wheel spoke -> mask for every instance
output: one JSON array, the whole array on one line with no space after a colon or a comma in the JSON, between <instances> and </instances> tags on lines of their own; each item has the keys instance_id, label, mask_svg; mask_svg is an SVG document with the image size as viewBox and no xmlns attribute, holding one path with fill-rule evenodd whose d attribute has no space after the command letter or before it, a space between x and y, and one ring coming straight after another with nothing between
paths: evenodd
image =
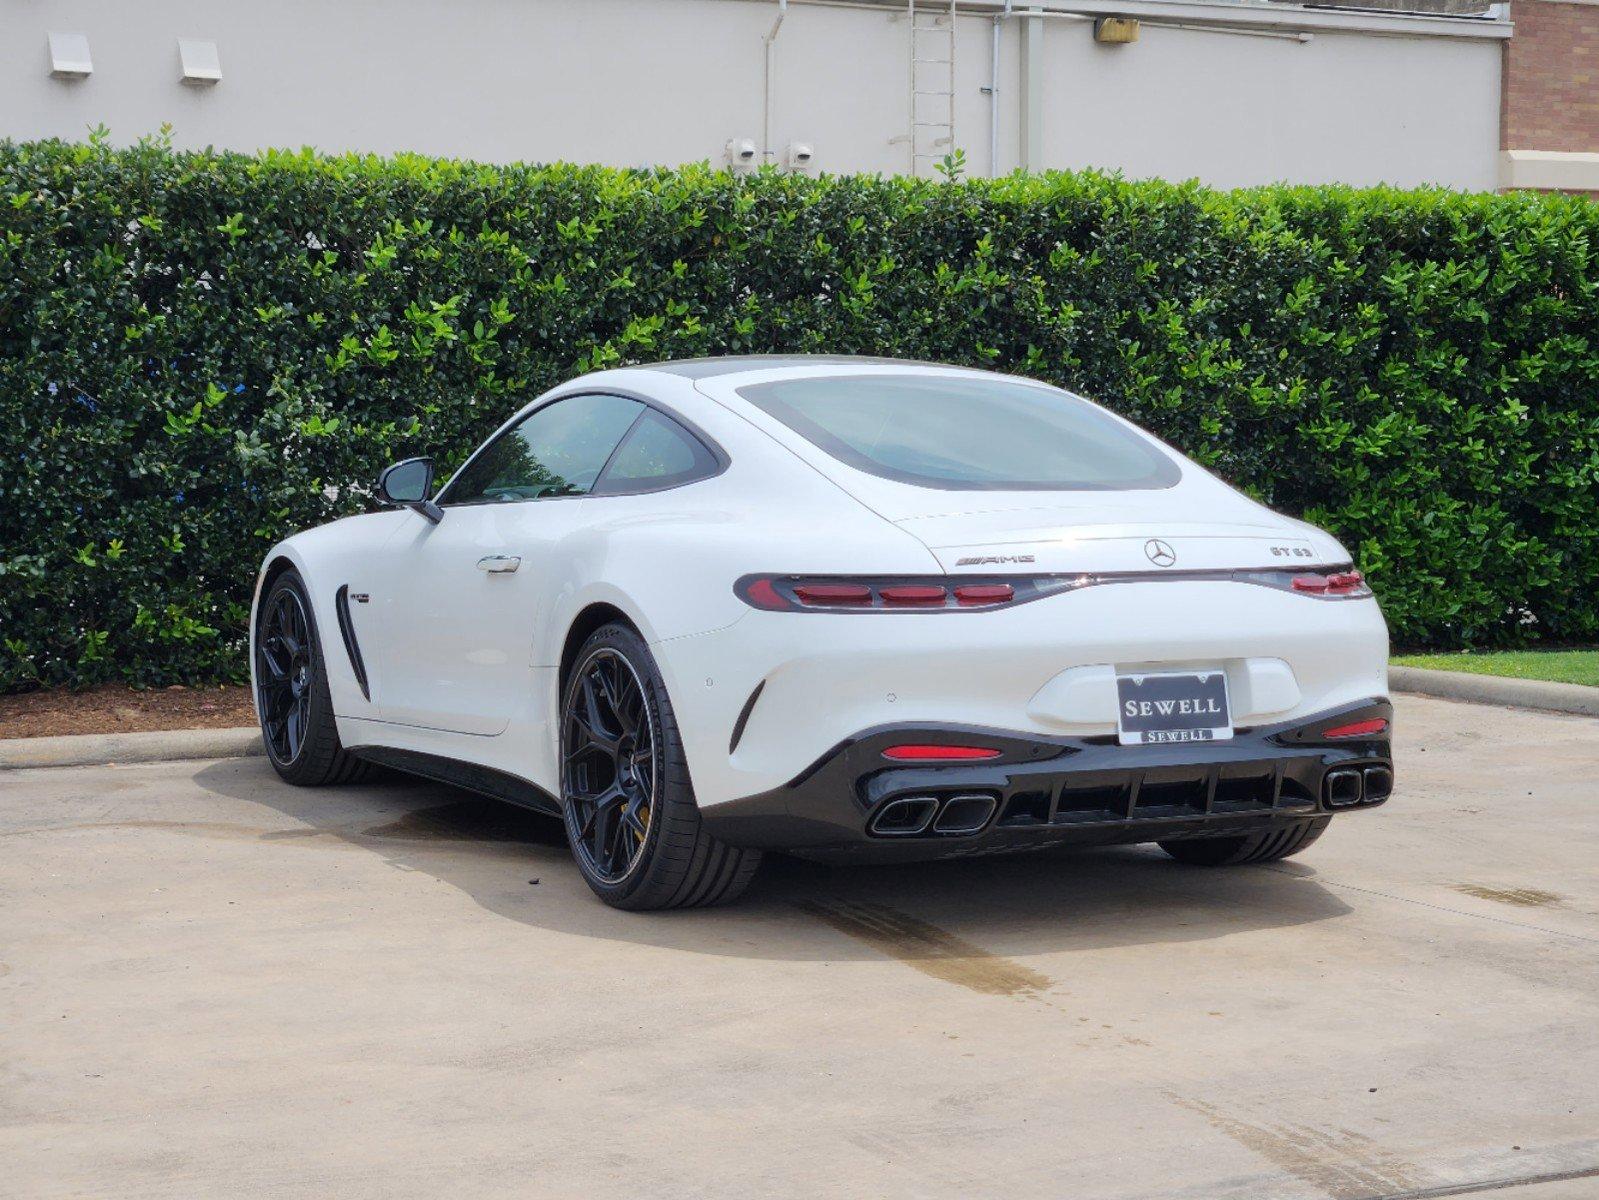
<instances>
[{"instance_id":1,"label":"wheel spoke","mask_svg":"<svg viewBox=\"0 0 1599 1200\"><path fill-rule=\"evenodd\" d=\"M648 804L642 795L630 798L622 810L621 817L622 824L641 841L647 832Z\"/></svg>"},{"instance_id":2,"label":"wheel spoke","mask_svg":"<svg viewBox=\"0 0 1599 1200\"><path fill-rule=\"evenodd\" d=\"M290 659L282 657L283 649L281 640L274 635L263 640L259 647L261 664L265 669L266 674L274 681L286 682L290 667Z\"/></svg>"},{"instance_id":3,"label":"wheel spoke","mask_svg":"<svg viewBox=\"0 0 1599 1200\"><path fill-rule=\"evenodd\" d=\"M640 696L631 672L614 663L610 672L601 671L599 677L606 705L610 710L623 737L634 735L637 731L637 700Z\"/></svg>"},{"instance_id":4,"label":"wheel spoke","mask_svg":"<svg viewBox=\"0 0 1599 1200\"><path fill-rule=\"evenodd\" d=\"M618 720L627 735L637 737L641 736L641 725L644 719L642 692L637 687L630 686L624 689L617 711Z\"/></svg>"},{"instance_id":5,"label":"wheel spoke","mask_svg":"<svg viewBox=\"0 0 1599 1200\"><path fill-rule=\"evenodd\" d=\"M619 810L623 795L620 787L614 785L590 802L592 806L580 834L588 840L590 851L595 861L609 869L611 865L608 860L612 852Z\"/></svg>"},{"instance_id":6,"label":"wheel spoke","mask_svg":"<svg viewBox=\"0 0 1599 1200\"><path fill-rule=\"evenodd\" d=\"M593 744L609 753L614 753L619 738L611 733L600 712L600 697L594 675L586 677L580 690L581 710L574 710L573 717Z\"/></svg>"}]
</instances>

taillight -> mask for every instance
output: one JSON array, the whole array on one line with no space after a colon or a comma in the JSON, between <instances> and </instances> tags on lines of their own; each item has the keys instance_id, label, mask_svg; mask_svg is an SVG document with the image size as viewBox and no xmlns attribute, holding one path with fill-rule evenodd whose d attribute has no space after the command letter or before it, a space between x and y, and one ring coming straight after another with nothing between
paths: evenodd
<instances>
[{"instance_id":1,"label":"taillight","mask_svg":"<svg viewBox=\"0 0 1599 1200\"><path fill-rule=\"evenodd\" d=\"M1009 603L1014 598L1015 590L1011 584L971 584L955 586L954 593L957 603L964 607Z\"/></svg>"},{"instance_id":2,"label":"taillight","mask_svg":"<svg viewBox=\"0 0 1599 1200\"><path fill-rule=\"evenodd\" d=\"M959 580L943 577L851 578L786 575L746 575L735 584L735 592L751 606L770 611L852 611L856 610L897 611L978 611L995 609L1086 585L1089 577L1012 577L1008 579Z\"/></svg>"},{"instance_id":3,"label":"taillight","mask_svg":"<svg viewBox=\"0 0 1599 1200\"><path fill-rule=\"evenodd\" d=\"M738 596L753 607L769 611L870 611L927 612L995 610L1085 588L1116 584L1249 583L1322 600L1352 600L1372 597L1372 591L1360 572L1347 565L1298 570L1278 568L1248 569L1144 570L1042 575L877 577L760 574L744 576L733 585Z\"/></svg>"},{"instance_id":4,"label":"taillight","mask_svg":"<svg viewBox=\"0 0 1599 1200\"><path fill-rule=\"evenodd\" d=\"M1336 740L1351 738L1376 736L1387 731L1389 726L1388 720L1381 718L1373 718L1327 729L1321 732L1321 738Z\"/></svg>"},{"instance_id":5,"label":"taillight","mask_svg":"<svg viewBox=\"0 0 1599 1200\"><path fill-rule=\"evenodd\" d=\"M793 589L796 597L802 604L820 607L869 605L874 601L871 587L855 584L802 584Z\"/></svg>"},{"instance_id":6,"label":"taillight","mask_svg":"<svg viewBox=\"0 0 1599 1200\"><path fill-rule=\"evenodd\" d=\"M1335 567L1296 572L1279 570L1241 571L1234 575L1238 580L1272 587L1320 599L1359 599L1373 596L1372 591L1360 571L1345 567Z\"/></svg>"},{"instance_id":7,"label":"taillight","mask_svg":"<svg viewBox=\"0 0 1599 1200\"><path fill-rule=\"evenodd\" d=\"M882 757L898 761L971 761L998 758L1002 752L996 748L961 745L935 744L905 744L889 746L882 751Z\"/></svg>"}]
</instances>

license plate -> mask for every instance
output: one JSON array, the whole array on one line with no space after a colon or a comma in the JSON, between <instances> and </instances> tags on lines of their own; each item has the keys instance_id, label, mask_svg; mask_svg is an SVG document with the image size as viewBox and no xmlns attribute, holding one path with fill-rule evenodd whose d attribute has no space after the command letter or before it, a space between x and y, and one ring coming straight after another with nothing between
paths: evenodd
<instances>
[{"instance_id":1,"label":"license plate","mask_svg":"<svg viewBox=\"0 0 1599 1200\"><path fill-rule=\"evenodd\" d=\"M1122 745L1202 742L1229 739L1233 736L1225 672L1219 669L1211 672L1130 674L1118 676L1118 735Z\"/></svg>"}]
</instances>

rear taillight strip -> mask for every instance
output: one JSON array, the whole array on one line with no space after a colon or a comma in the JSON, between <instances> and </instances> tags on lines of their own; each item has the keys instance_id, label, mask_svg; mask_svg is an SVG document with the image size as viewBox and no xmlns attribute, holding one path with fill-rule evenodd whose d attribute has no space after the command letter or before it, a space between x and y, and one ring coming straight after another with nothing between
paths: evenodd
<instances>
[{"instance_id":1,"label":"rear taillight strip","mask_svg":"<svg viewBox=\"0 0 1599 1200\"><path fill-rule=\"evenodd\" d=\"M996 610L1087 587L1121 583L1220 581L1264 586L1312 599L1327 601L1362 599L1373 595L1360 573L1347 564L1296 569L1154 571L1002 576L905 576L883 577L757 574L744 576L735 583L735 594L756 609L789 612L939 612Z\"/></svg>"},{"instance_id":2,"label":"rear taillight strip","mask_svg":"<svg viewBox=\"0 0 1599 1200\"><path fill-rule=\"evenodd\" d=\"M755 608L771 611L893 611L906 612L967 611L999 608L1068 588L1074 584L1051 577L982 578L918 577L852 578L785 575L759 575L742 577L735 585L737 595Z\"/></svg>"}]
</instances>

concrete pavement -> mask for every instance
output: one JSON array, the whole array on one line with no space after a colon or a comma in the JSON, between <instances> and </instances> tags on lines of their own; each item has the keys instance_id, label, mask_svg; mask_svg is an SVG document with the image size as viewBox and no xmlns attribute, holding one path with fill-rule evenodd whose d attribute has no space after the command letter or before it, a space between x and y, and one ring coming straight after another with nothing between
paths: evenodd
<instances>
[{"instance_id":1,"label":"concrete pavement","mask_svg":"<svg viewBox=\"0 0 1599 1200\"><path fill-rule=\"evenodd\" d=\"M1047 1197L1074 1200L1332 1200L1484 1194L1526 1200L1593 1200L1599 1182L1599 721L1399 697L1399 794L1384 810L1341 817L1301 860L1222 872L1182 867L1145 848L851 871L777 860L737 908L650 916L611 912L590 898L550 821L438 786L399 779L320 792L284 787L261 758L0 773L0 1196L678 1197Z\"/></svg>"}]
</instances>

